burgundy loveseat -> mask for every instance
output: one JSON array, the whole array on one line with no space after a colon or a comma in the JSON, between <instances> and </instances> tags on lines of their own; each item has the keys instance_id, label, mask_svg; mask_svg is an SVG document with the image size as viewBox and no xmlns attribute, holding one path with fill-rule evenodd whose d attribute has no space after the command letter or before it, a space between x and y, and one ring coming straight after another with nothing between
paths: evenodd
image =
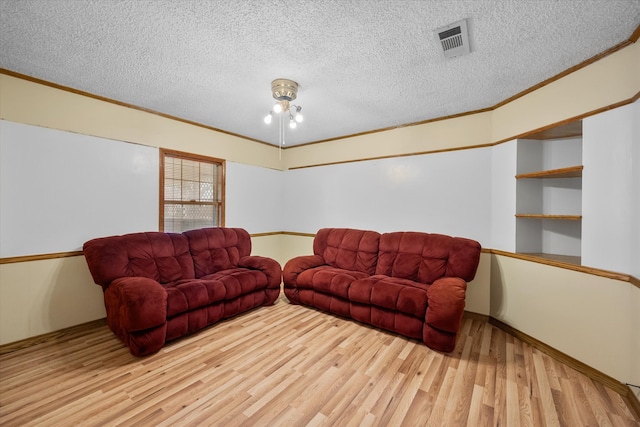
<instances>
[{"instance_id":1,"label":"burgundy loveseat","mask_svg":"<svg viewBox=\"0 0 640 427\"><path fill-rule=\"evenodd\" d=\"M251 238L246 230L238 228L206 228L179 233L148 232L98 238L85 242L83 250L89 269L96 284L103 287L108 326L129 348L132 355L142 356L157 352L168 341L192 333L221 320L262 305L272 305L280 293L281 267L274 259L251 255Z\"/></svg>"},{"instance_id":2,"label":"burgundy loveseat","mask_svg":"<svg viewBox=\"0 0 640 427\"><path fill-rule=\"evenodd\" d=\"M283 270L284 292L291 303L307 305L420 340L433 349L450 353L454 348L465 305L466 286L474 277L478 266L481 248L477 241L443 235L414 232L397 232L381 234L372 231L338 228L325 228L318 231L313 242L314 255L296 257L288 261Z\"/></svg>"}]
</instances>

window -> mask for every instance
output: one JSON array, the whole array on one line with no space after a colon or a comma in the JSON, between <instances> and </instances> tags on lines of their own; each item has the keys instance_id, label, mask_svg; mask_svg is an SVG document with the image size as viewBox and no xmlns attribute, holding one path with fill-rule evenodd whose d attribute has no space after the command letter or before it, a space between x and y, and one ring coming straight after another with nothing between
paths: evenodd
<instances>
[{"instance_id":1,"label":"window","mask_svg":"<svg viewBox=\"0 0 640 427\"><path fill-rule=\"evenodd\" d=\"M160 149L160 213L159 230L167 232L181 232L186 230L205 227L224 226L224 176L225 164L224 160L168 150Z\"/></svg>"}]
</instances>

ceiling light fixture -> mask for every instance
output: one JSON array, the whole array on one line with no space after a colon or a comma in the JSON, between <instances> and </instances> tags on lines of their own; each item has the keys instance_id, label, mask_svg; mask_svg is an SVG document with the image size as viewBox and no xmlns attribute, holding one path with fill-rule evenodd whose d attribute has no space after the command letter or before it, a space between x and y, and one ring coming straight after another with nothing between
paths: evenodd
<instances>
[{"instance_id":1,"label":"ceiling light fixture","mask_svg":"<svg viewBox=\"0 0 640 427\"><path fill-rule=\"evenodd\" d=\"M267 116L265 116L264 121L266 124L270 124L275 114L279 114L279 128L280 132L279 139L279 144L281 147L285 145L285 120L289 120L289 128L294 129L303 121L303 117L301 113L302 107L298 105L290 104L297 98L298 85L295 81L280 78L273 80L271 86L273 98L278 100Z\"/></svg>"}]
</instances>

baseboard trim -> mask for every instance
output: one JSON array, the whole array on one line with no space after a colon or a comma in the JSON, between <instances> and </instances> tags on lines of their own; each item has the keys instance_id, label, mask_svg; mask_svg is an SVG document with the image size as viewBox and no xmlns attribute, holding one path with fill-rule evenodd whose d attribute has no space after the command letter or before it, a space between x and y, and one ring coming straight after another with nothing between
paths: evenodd
<instances>
[{"instance_id":1,"label":"baseboard trim","mask_svg":"<svg viewBox=\"0 0 640 427\"><path fill-rule=\"evenodd\" d=\"M629 386L566 354L531 336L489 315L488 322L492 325L517 338L531 346L543 352L558 361L568 366L621 395L621 396L635 412L634 415L640 421L640 402Z\"/></svg>"},{"instance_id":2,"label":"baseboard trim","mask_svg":"<svg viewBox=\"0 0 640 427\"><path fill-rule=\"evenodd\" d=\"M488 322L490 317L487 315L482 314L465 310L464 313L464 317L483 321Z\"/></svg>"}]
</instances>

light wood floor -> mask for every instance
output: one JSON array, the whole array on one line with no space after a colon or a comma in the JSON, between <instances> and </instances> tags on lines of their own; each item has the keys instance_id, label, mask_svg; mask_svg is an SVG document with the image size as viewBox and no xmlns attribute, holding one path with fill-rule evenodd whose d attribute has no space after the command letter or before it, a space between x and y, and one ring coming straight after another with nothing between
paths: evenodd
<instances>
[{"instance_id":1,"label":"light wood floor","mask_svg":"<svg viewBox=\"0 0 640 427\"><path fill-rule=\"evenodd\" d=\"M194 335L171 343L157 354L146 358L134 358L103 324L0 356L0 426L96 425L214 426L368 426L372 425L441 426L640 426L621 396L477 317L466 317L456 350L450 355L436 353L420 343L301 306L289 305L282 296L275 306L261 308L216 325Z\"/></svg>"}]
</instances>

